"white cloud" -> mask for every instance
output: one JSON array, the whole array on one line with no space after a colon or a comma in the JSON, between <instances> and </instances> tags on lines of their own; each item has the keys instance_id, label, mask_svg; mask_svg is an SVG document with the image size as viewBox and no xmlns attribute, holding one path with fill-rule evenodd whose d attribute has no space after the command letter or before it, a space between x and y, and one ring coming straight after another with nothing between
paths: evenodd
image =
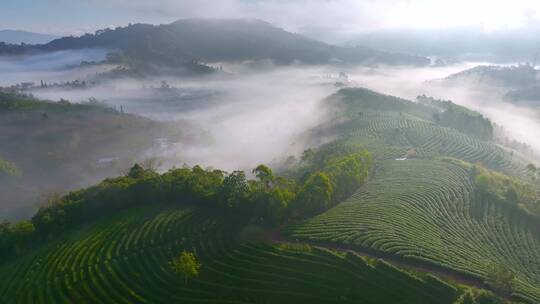
<instances>
[{"instance_id":1,"label":"white cloud","mask_svg":"<svg viewBox=\"0 0 540 304\"><path fill-rule=\"evenodd\" d=\"M540 9L540 3L536 0L515 0L511 2L502 0L455 0L451 1L441 0L300 0L293 1L273 0L158 0L151 1L139 0L89 0L101 5L105 4L125 9L130 9L139 14L149 14L172 20L180 18L200 17L207 18L257 18L266 20L291 30L301 30L307 28L331 29L352 32L390 27L436 28L480 26L488 30L522 26L537 20L537 13Z\"/></svg>"},{"instance_id":2,"label":"white cloud","mask_svg":"<svg viewBox=\"0 0 540 304\"><path fill-rule=\"evenodd\" d=\"M56 21L46 17L51 14L37 14L36 19L18 26L29 30L46 31L58 34L80 34L88 29L92 31L110 24L125 25L130 22L159 23L166 23L183 18L255 18L265 20L288 30L310 34L316 37L325 33L344 34L388 28L420 28L479 27L489 30L493 30L518 27L525 25L538 24L538 14L540 10L540 1L534 0L397 0L217 0L43 0L51 10L52 16L62 9L69 9L72 14L68 18ZM26 12L10 12L14 16L20 15L24 19Z\"/></svg>"}]
</instances>

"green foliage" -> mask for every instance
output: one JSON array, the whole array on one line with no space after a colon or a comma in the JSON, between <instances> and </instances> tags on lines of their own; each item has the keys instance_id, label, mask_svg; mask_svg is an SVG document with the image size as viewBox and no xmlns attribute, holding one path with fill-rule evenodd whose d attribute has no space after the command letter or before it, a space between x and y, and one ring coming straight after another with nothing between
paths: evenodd
<instances>
[{"instance_id":1,"label":"green foliage","mask_svg":"<svg viewBox=\"0 0 540 304\"><path fill-rule=\"evenodd\" d=\"M201 265L198 260L194 253L192 252L183 251L179 256L174 258L170 263L173 270L178 274L184 277L185 283L199 276L199 272Z\"/></svg>"},{"instance_id":2,"label":"green foliage","mask_svg":"<svg viewBox=\"0 0 540 304\"><path fill-rule=\"evenodd\" d=\"M11 229L15 239L15 241L20 247L27 245L34 237L35 227L32 222L27 220L23 220L16 223Z\"/></svg>"},{"instance_id":3,"label":"green foliage","mask_svg":"<svg viewBox=\"0 0 540 304\"><path fill-rule=\"evenodd\" d=\"M12 224L8 222L4 222L0 223L0 258L6 259L11 258L13 254L24 252L26 248L30 246L35 239L35 227L31 221L24 220L16 223L17 224Z\"/></svg>"},{"instance_id":4,"label":"green foliage","mask_svg":"<svg viewBox=\"0 0 540 304\"><path fill-rule=\"evenodd\" d=\"M358 151L353 153L342 156L337 156L329 158L324 164L323 171L329 175L332 182L332 188L334 189L333 200L335 202L341 201L358 189L358 187L364 183L368 176L372 163L371 155L362 149L358 149Z\"/></svg>"},{"instance_id":5,"label":"green foliage","mask_svg":"<svg viewBox=\"0 0 540 304\"><path fill-rule=\"evenodd\" d=\"M364 89L349 88L341 90L330 98L330 101L345 109L337 114L335 121L342 121L331 130L340 136L341 141L350 144L360 144L370 151L376 159L388 159L405 158L408 151L417 151L415 158L424 159L429 159L437 157L450 157L460 159L471 163L482 162L488 168L510 174L521 175L526 174L522 158L502 148L485 136L480 136L475 133L479 129L490 129L490 123L472 111L464 115L474 121L484 121L485 128L472 126L464 130L461 126L467 125L457 122L452 126L445 126L435 121L434 114L443 112L448 106L435 106L412 102L407 100L381 94Z\"/></svg>"},{"instance_id":6,"label":"green foliage","mask_svg":"<svg viewBox=\"0 0 540 304\"><path fill-rule=\"evenodd\" d=\"M248 202L250 194L250 189L245 173L242 171L234 171L223 179L221 193L221 203L226 205L226 207L233 208L244 207Z\"/></svg>"},{"instance_id":7,"label":"green foliage","mask_svg":"<svg viewBox=\"0 0 540 304\"><path fill-rule=\"evenodd\" d=\"M22 173L14 163L8 161L1 158L0 159L0 180L16 177L21 177Z\"/></svg>"},{"instance_id":8,"label":"green foliage","mask_svg":"<svg viewBox=\"0 0 540 304\"><path fill-rule=\"evenodd\" d=\"M480 290L475 293L475 295L476 303L481 304L501 304L506 303L491 292L484 290Z\"/></svg>"},{"instance_id":9,"label":"green foliage","mask_svg":"<svg viewBox=\"0 0 540 304\"><path fill-rule=\"evenodd\" d=\"M277 248L290 251L302 252L306 252L309 253L313 251L313 247L306 243L291 243L285 242L287 243L281 243L276 246Z\"/></svg>"},{"instance_id":10,"label":"green foliage","mask_svg":"<svg viewBox=\"0 0 540 304\"><path fill-rule=\"evenodd\" d=\"M510 295L513 290L515 284L514 279L515 281L515 275L513 271L503 264L497 264L492 266L491 266L489 270L486 275L488 284L492 286L494 289L505 292Z\"/></svg>"},{"instance_id":11,"label":"green foliage","mask_svg":"<svg viewBox=\"0 0 540 304\"><path fill-rule=\"evenodd\" d=\"M476 164L470 169L475 181L476 188L479 192L482 195L518 208L540 219L540 206L537 201L539 193L534 185L517 178L513 177L487 169L479 164Z\"/></svg>"},{"instance_id":12,"label":"green foliage","mask_svg":"<svg viewBox=\"0 0 540 304\"><path fill-rule=\"evenodd\" d=\"M350 145L338 140L325 145L316 151L312 150L305 150L298 168L294 168L288 173L304 183L299 190L296 198L291 205L291 215L294 217L304 217L319 213L338 203L353 193L366 181L373 163L372 155L360 145Z\"/></svg>"},{"instance_id":13,"label":"green foliage","mask_svg":"<svg viewBox=\"0 0 540 304\"><path fill-rule=\"evenodd\" d=\"M7 222L3 222L1 223L0 224L0 258L5 260L13 254L14 254L15 244L15 240L11 225L11 223Z\"/></svg>"},{"instance_id":14,"label":"green foliage","mask_svg":"<svg viewBox=\"0 0 540 304\"><path fill-rule=\"evenodd\" d=\"M301 218L324 211L356 190L366 179L372 162L371 155L361 147L355 146L345 147L333 142L316 152L311 152L312 163L303 162L300 172L308 178L288 179L282 176L275 176L271 169L264 165L257 166L253 171L258 180L248 181L244 172L236 170L229 174L219 170L206 170L200 167L172 169L161 175L150 169L146 169L138 164L134 165L125 176L107 179L94 186L69 193L66 197L56 196L49 199L32 218L37 234L43 239L56 236L71 228L109 214L138 205L163 202L186 202L198 204L211 208L218 208L242 216L243 221L274 225L286 222L289 216Z\"/></svg>"},{"instance_id":15,"label":"green foliage","mask_svg":"<svg viewBox=\"0 0 540 304\"><path fill-rule=\"evenodd\" d=\"M266 190L265 188L255 188L251 194L251 204L253 208L253 217L255 221L272 225L277 224L283 221L286 215L289 204L295 196L295 193L290 189L275 188Z\"/></svg>"},{"instance_id":16,"label":"green foliage","mask_svg":"<svg viewBox=\"0 0 540 304\"><path fill-rule=\"evenodd\" d=\"M533 181L537 181L540 175L540 168L538 168L533 164L531 163L526 166L528 177Z\"/></svg>"},{"instance_id":17,"label":"green foliage","mask_svg":"<svg viewBox=\"0 0 540 304\"><path fill-rule=\"evenodd\" d=\"M260 165L257 167L252 171L262 184L263 183L266 187L270 187L271 182L273 181L274 177L273 173L271 169L265 165Z\"/></svg>"},{"instance_id":18,"label":"green foliage","mask_svg":"<svg viewBox=\"0 0 540 304\"><path fill-rule=\"evenodd\" d=\"M478 188L482 191L488 191L489 189L490 184L490 180L488 176L485 174L478 174L475 178L475 182Z\"/></svg>"},{"instance_id":19,"label":"green foliage","mask_svg":"<svg viewBox=\"0 0 540 304\"><path fill-rule=\"evenodd\" d=\"M79 224L84 221L83 206L81 201L73 201L67 198L55 198L54 201L50 201L47 205L39 209L37 213L32 218L32 222L35 226L38 233L43 237L50 237L48 236L59 234L70 228Z\"/></svg>"},{"instance_id":20,"label":"green foliage","mask_svg":"<svg viewBox=\"0 0 540 304\"><path fill-rule=\"evenodd\" d=\"M38 99L30 95L15 93L4 92L0 91L0 113L6 112L38 110L45 111L54 111L52 112L60 111L82 109L87 109L107 111L114 111L114 109L104 106L106 105L95 102L79 103L70 103L69 101L63 100L56 102Z\"/></svg>"},{"instance_id":21,"label":"green foliage","mask_svg":"<svg viewBox=\"0 0 540 304\"><path fill-rule=\"evenodd\" d=\"M493 137L493 126L490 121L481 114L461 106L457 105L450 101L440 100L423 95L417 97L417 101L421 103L435 108L438 110L433 116L434 121L443 126L453 128L461 131L465 133L479 138L485 140L491 140Z\"/></svg>"},{"instance_id":22,"label":"green foliage","mask_svg":"<svg viewBox=\"0 0 540 304\"><path fill-rule=\"evenodd\" d=\"M334 191L329 177L324 172L316 172L311 175L300 189L296 198L291 207L293 216L310 215L316 214L328 208L330 204L333 192Z\"/></svg>"},{"instance_id":23,"label":"green foliage","mask_svg":"<svg viewBox=\"0 0 540 304\"><path fill-rule=\"evenodd\" d=\"M540 299L540 265L535 261L540 261L540 241L537 222L528 219L515 207L491 195L480 195L476 187L471 165L464 166L454 161L416 159L379 161L373 176L362 188L345 201L319 215L288 227L286 232L292 239L305 240L326 243L332 242L340 246L367 249L449 269L487 280L490 264L505 264L516 276L513 292L534 299Z\"/></svg>"},{"instance_id":24,"label":"green foliage","mask_svg":"<svg viewBox=\"0 0 540 304\"><path fill-rule=\"evenodd\" d=\"M338 97L341 103L347 106L346 115L350 116L353 115L363 118L367 115L364 111L389 111L398 113L407 112L415 113L423 118L431 118L433 111L423 106L408 100L388 95L381 94L364 88L344 88L346 89L341 89L335 97Z\"/></svg>"},{"instance_id":25,"label":"green foliage","mask_svg":"<svg viewBox=\"0 0 540 304\"><path fill-rule=\"evenodd\" d=\"M362 303L453 304L457 297L452 286L438 283L395 267L386 267L381 263L368 264L364 258L353 253L341 254L305 245L273 245L237 242L235 237L242 226L232 217L220 211L194 206L177 206L154 204L129 209L69 231L61 238L49 242L27 254L0 266L0 302L5 303L251 303L255 301L267 303ZM196 254L195 259L178 265L202 265L196 278L185 284L185 277L175 272L170 262L183 252ZM179 267L190 271L194 267Z\"/></svg>"},{"instance_id":26,"label":"green foliage","mask_svg":"<svg viewBox=\"0 0 540 304\"><path fill-rule=\"evenodd\" d=\"M491 292L484 290L480 290L476 289L472 290L468 288L461 296L455 304L499 304L508 303L503 300Z\"/></svg>"},{"instance_id":27,"label":"green foliage","mask_svg":"<svg viewBox=\"0 0 540 304\"><path fill-rule=\"evenodd\" d=\"M477 304L475 297L472 291L470 290L466 290L455 304Z\"/></svg>"}]
</instances>

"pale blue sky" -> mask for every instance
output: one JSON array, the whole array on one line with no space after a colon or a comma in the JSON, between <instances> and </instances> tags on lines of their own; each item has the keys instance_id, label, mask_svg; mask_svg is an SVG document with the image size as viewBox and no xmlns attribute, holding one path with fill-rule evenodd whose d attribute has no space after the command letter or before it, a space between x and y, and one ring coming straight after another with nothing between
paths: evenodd
<instances>
[{"instance_id":1,"label":"pale blue sky","mask_svg":"<svg viewBox=\"0 0 540 304\"><path fill-rule=\"evenodd\" d=\"M0 29L19 29L45 33L62 34L78 34L110 26L125 25L129 23L138 22L160 23L169 21L170 17L161 16L152 14L146 16L143 11L139 11L128 9L124 9L119 5L111 5L100 1L86 0L0 0Z\"/></svg>"},{"instance_id":2,"label":"pale blue sky","mask_svg":"<svg viewBox=\"0 0 540 304\"><path fill-rule=\"evenodd\" d=\"M540 12L540 1L535 0L346 0L0 0L0 29L20 29L53 34L80 34L106 27L125 25L138 22L153 23L166 23L182 18L196 17L219 18L259 18L293 31L311 31L319 29L325 31L346 31L351 32L392 27L433 28L464 27L479 27L489 30L510 28L533 24L538 25L538 12Z\"/></svg>"}]
</instances>

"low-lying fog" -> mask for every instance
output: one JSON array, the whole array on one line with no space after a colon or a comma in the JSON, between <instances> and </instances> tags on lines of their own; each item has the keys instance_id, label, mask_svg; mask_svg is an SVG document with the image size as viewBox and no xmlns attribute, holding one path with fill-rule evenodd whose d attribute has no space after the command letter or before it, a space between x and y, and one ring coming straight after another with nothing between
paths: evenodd
<instances>
[{"instance_id":1,"label":"low-lying fog","mask_svg":"<svg viewBox=\"0 0 540 304\"><path fill-rule=\"evenodd\" d=\"M333 84L344 79L338 79L339 72L345 72L349 77L349 85L365 87L381 92L413 100L421 93L443 99L448 99L483 113L499 125L503 126L509 136L532 146L536 151L540 151L540 120L537 110L512 104L502 101L503 90L499 91L480 82L448 87L442 86L432 81L475 66L489 64L480 62L467 62L443 67L348 67L320 66L274 67L267 65L262 68L243 68L239 66L223 65L225 73L218 76L191 78L158 77L144 80L117 80L103 83L90 89L78 90L63 90L53 89L36 91L34 95L55 100L62 98L75 101L82 101L94 97L127 112L159 119L187 119L203 126L211 136L212 140L199 147L195 142L188 144L179 143L178 158L189 164L197 163L228 169L249 168L260 162L270 162L275 158L297 153L303 148L297 135L319 123L326 115L327 109L321 103L322 99L337 90ZM162 84L171 88L163 90Z\"/></svg>"},{"instance_id":2,"label":"low-lying fog","mask_svg":"<svg viewBox=\"0 0 540 304\"><path fill-rule=\"evenodd\" d=\"M88 67L84 68L78 67L82 62L95 62L102 61L106 55L106 51L99 49L85 49L77 51L62 51L30 55L12 56L0 56L0 86L6 86L13 85L18 83L31 82L39 84L41 80L47 80L50 82L56 82L70 80L87 77L96 73L103 71L106 67Z\"/></svg>"},{"instance_id":3,"label":"low-lying fog","mask_svg":"<svg viewBox=\"0 0 540 304\"><path fill-rule=\"evenodd\" d=\"M492 88L481 88L482 84L473 84L466 87L443 87L428 81L444 77L482 63L469 62L442 67L350 67L316 66L274 67L270 65L256 68L222 64L223 72L212 76L192 78L181 78L164 76L147 79L100 80L97 85L82 89L50 88L33 90L33 94L39 97L55 100L62 98L77 102L87 100L92 97L124 111L160 120L186 120L199 125L199 133L190 137L185 142L175 143L152 153L167 157L169 161L164 167L198 164L222 168L227 170L252 168L259 163L268 163L281 158L300 153L306 147L302 133L326 119L332 110L325 106L323 99L337 90L333 83L345 80L337 78L341 71L348 75L349 85L365 87L381 92L413 100L417 95L424 94L443 99L448 99L481 112L506 129L513 136L540 151L540 141L535 134L540 134L540 120L535 110L515 106L501 101L501 95ZM62 55L40 55L36 58L28 57L16 62L0 58L0 68L7 66L9 72L0 74L0 85L13 84L18 82L43 80L48 83L87 79L92 79L101 67L62 70L61 67L82 60L90 61L102 55L98 50L79 54L69 53L69 62L61 62ZM53 63L47 68L43 59ZM181 130L186 134L190 134L191 130Z\"/></svg>"},{"instance_id":4,"label":"low-lying fog","mask_svg":"<svg viewBox=\"0 0 540 304\"><path fill-rule=\"evenodd\" d=\"M227 170L243 169L248 171L260 163L275 165L291 155L297 156L306 148L320 143L305 135L309 130L323 122L330 120L334 111L323 99L338 90L336 83L345 83L349 86L367 87L372 90L413 100L420 94L453 101L479 111L504 128L508 135L540 151L540 117L537 110L518 106L502 101L504 89L490 87L481 82L448 87L432 81L483 63L471 62L442 67L385 67L301 66L277 67L270 64L246 65L221 64L222 71L211 76L182 78L165 75L140 79L111 79L100 74L114 67L104 65L75 67L79 61L97 61L105 55L103 51L86 50L79 52L63 52L35 56L0 58L0 86L8 86L23 82L33 82L38 86L29 91L36 96L52 100L66 99L76 103L95 98L118 110L162 121L177 121L182 135L179 143L156 137L154 148L140 152L139 160L159 158L160 170L195 164ZM87 86L52 85L74 80L85 81ZM9 218L10 202L0 202L0 215L4 212ZM47 83L49 87L39 88L41 81ZM123 155L110 155L116 158Z\"/></svg>"},{"instance_id":5,"label":"low-lying fog","mask_svg":"<svg viewBox=\"0 0 540 304\"><path fill-rule=\"evenodd\" d=\"M419 95L424 94L437 98L451 101L482 113L496 123L504 128L505 135L509 137L531 146L536 153L540 153L540 116L539 107L533 108L513 104L503 100L503 96L507 92L508 88L495 87L479 79L475 82L465 83L458 85L446 86L432 80L438 80L458 72L480 65L489 65L489 63L481 62L469 62L443 67L428 67L422 68L400 67L382 67L374 69L368 68L352 68L345 71L350 74L350 78L360 86L366 87L376 91L413 100Z\"/></svg>"}]
</instances>

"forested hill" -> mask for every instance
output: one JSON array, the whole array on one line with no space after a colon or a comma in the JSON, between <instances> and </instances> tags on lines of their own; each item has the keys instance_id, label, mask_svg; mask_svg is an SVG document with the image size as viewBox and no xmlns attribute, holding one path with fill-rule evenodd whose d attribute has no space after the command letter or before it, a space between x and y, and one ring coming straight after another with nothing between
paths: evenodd
<instances>
[{"instance_id":1,"label":"forested hill","mask_svg":"<svg viewBox=\"0 0 540 304\"><path fill-rule=\"evenodd\" d=\"M521 89L536 86L538 75L538 71L531 65L526 64L524 65L502 66L497 65L487 66L483 65L474 67L448 76L440 81L443 85L453 85L466 83L470 83L476 85L490 85L502 87L508 89Z\"/></svg>"},{"instance_id":2,"label":"forested hill","mask_svg":"<svg viewBox=\"0 0 540 304\"><path fill-rule=\"evenodd\" d=\"M111 29L100 30L93 34L88 34L78 37L64 37L43 45L37 45L17 48L16 50L8 45L0 46L0 53L35 51L52 51L88 48L102 48L121 51L121 55L114 58L132 63L146 61L154 64L183 66L188 63L201 62L270 60L278 64L288 64L298 62L307 64L346 63L375 63L425 65L429 63L428 58L398 54L393 54L362 47L347 48L330 45L275 27L269 23L257 20L230 20L183 19L172 23L163 25L137 24Z\"/></svg>"},{"instance_id":3,"label":"forested hill","mask_svg":"<svg viewBox=\"0 0 540 304\"><path fill-rule=\"evenodd\" d=\"M66 100L55 102L37 99L31 96L0 92L0 136L2 143L0 147L0 190L3 194L0 209L0 219L30 216L33 211L33 206L38 197L47 195L48 189L72 189L92 184L108 176L115 176L122 167L128 168L132 161L154 146L156 138L166 137L173 140L180 134L178 125L155 121L116 110L94 100L82 103L72 103Z\"/></svg>"}]
</instances>

